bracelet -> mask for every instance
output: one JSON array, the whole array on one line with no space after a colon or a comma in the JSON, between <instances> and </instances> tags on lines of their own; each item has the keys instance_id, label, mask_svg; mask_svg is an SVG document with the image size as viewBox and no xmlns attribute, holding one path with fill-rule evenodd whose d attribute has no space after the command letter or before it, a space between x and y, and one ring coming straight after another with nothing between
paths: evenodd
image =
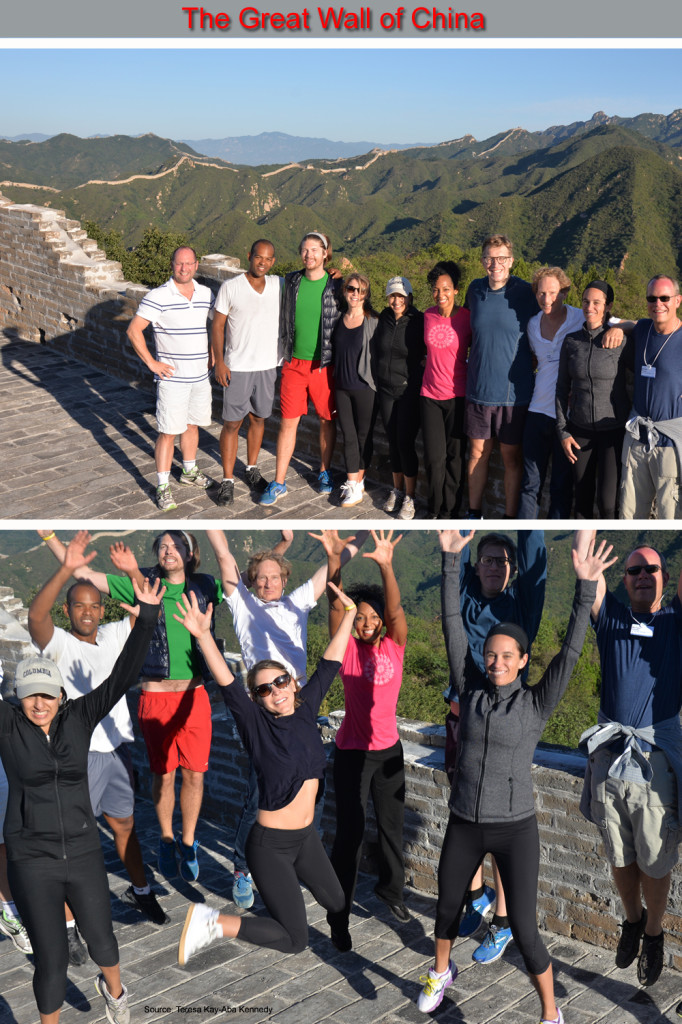
<instances>
[{"instance_id":1,"label":"bracelet","mask_svg":"<svg viewBox=\"0 0 682 1024\"><path fill-rule=\"evenodd\" d=\"M55 530L48 535L42 538L43 541L47 541L52 539L56 537L56 535Z\"/></svg>"},{"instance_id":2,"label":"bracelet","mask_svg":"<svg viewBox=\"0 0 682 1024\"><path fill-rule=\"evenodd\" d=\"M349 612L347 611L356 610L357 606L354 604L352 604L348 606L344 606L344 611Z\"/></svg>"}]
</instances>

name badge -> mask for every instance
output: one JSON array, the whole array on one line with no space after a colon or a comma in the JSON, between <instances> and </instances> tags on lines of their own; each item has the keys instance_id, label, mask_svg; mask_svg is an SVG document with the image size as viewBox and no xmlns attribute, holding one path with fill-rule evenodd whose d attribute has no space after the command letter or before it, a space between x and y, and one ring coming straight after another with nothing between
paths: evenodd
<instances>
[{"instance_id":1,"label":"name badge","mask_svg":"<svg viewBox=\"0 0 682 1024\"><path fill-rule=\"evenodd\" d=\"M647 378L656 378L656 370L655 366L651 366L644 364L641 369L641 376Z\"/></svg>"},{"instance_id":2,"label":"name badge","mask_svg":"<svg viewBox=\"0 0 682 1024\"><path fill-rule=\"evenodd\" d=\"M652 638L654 634L653 629L650 625L643 623L633 623L631 627L631 636Z\"/></svg>"}]
</instances>

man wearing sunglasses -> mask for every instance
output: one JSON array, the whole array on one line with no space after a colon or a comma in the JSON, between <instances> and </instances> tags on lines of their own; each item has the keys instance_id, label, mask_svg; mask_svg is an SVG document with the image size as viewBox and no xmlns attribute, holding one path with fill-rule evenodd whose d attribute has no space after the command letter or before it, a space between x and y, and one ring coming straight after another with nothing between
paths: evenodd
<instances>
[{"instance_id":1,"label":"man wearing sunglasses","mask_svg":"<svg viewBox=\"0 0 682 1024\"><path fill-rule=\"evenodd\" d=\"M664 606L661 599L669 578L664 558L655 548L644 545L633 550L626 560L623 581L630 602L624 606L607 588L603 576L598 583L596 599L591 610L601 662L601 680L599 722L580 737L589 752L581 810L601 831L606 854L625 913L615 964L626 969L639 957L637 975L643 987L656 983L664 963L664 939L662 927L672 870L678 860L682 791L682 732L679 715L682 704L682 573L673 602ZM579 553L586 551L596 531L576 531L574 545Z\"/></svg>"},{"instance_id":2,"label":"man wearing sunglasses","mask_svg":"<svg viewBox=\"0 0 682 1024\"><path fill-rule=\"evenodd\" d=\"M649 318L639 320L634 330L635 353L633 414L627 424L622 458L623 468L621 489L620 518L625 519L650 519L652 503L656 500L657 517L661 519L681 518L680 483L682 476L682 323L677 315L681 300L678 280L658 274L649 281L646 296Z\"/></svg>"}]
</instances>

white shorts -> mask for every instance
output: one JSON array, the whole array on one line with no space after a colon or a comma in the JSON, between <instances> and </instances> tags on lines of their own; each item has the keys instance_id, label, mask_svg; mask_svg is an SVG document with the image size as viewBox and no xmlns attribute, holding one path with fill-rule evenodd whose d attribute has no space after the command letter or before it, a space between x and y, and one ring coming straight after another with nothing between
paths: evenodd
<instances>
[{"instance_id":1,"label":"white shorts","mask_svg":"<svg viewBox=\"0 0 682 1024\"><path fill-rule=\"evenodd\" d=\"M195 383L183 383L166 380L157 382L157 401L156 410L157 426L159 433L176 436L184 433L189 425L195 425L205 427L210 425L212 420L212 390L209 378Z\"/></svg>"}]
</instances>

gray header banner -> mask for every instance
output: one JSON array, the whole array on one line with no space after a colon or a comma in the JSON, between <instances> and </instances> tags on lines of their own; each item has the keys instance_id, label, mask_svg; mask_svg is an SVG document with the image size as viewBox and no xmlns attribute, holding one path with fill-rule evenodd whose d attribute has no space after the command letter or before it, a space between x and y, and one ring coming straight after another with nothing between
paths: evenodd
<instances>
[{"instance_id":1,"label":"gray header banner","mask_svg":"<svg viewBox=\"0 0 682 1024\"><path fill-rule=\"evenodd\" d=\"M43 0L3 5L2 36L5 42L18 38L90 38L111 39L156 38L213 42L249 39L263 44L317 40L354 44L359 40L425 40L442 43L528 38L589 39L631 39L640 43L643 39L641 5L624 5L616 0L574 0L569 7L530 0L464 0L451 6L438 0L436 4L375 2L366 5L333 3L312 4L293 0L270 0L251 4L221 0L204 0L195 7L192 0L117 0L116 5L92 0L64 0L57 4ZM657 24L664 24L666 40L682 36L682 4L665 0L658 8Z\"/></svg>"}]
</instances>

